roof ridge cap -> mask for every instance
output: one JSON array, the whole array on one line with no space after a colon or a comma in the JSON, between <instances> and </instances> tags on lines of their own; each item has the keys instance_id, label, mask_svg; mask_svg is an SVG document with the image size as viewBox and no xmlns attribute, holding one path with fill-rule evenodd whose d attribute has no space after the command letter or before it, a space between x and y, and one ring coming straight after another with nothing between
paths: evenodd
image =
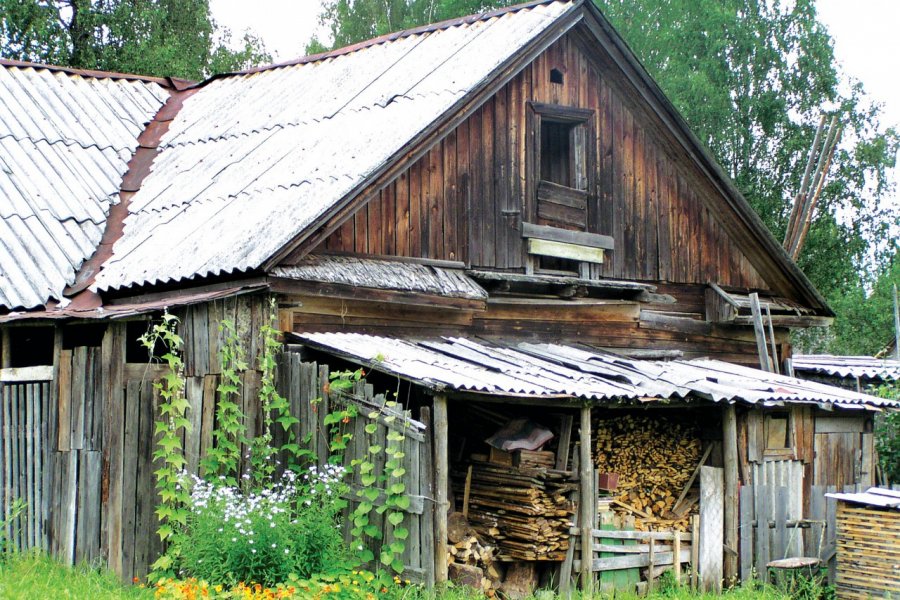
<instances>
[{"instance_id":1,"label":"roof ridge cap","mask_svg":"<svg viewBox=\"0 0 900 600\"><path fill-rule=\"evenodd\" d=\"M44 70L95 79L117 79L150 83L155 83L170 90L181 90L196 83L186 79L171 77L161 77L119 72L86 69L11 59L0 58L0 67L31 68L37 70Z\"/></svg>"}]
</instances>

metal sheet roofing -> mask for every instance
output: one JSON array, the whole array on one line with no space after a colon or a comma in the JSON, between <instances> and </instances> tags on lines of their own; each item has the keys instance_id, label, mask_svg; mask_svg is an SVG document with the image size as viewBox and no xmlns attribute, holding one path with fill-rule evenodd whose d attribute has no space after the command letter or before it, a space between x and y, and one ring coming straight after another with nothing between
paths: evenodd
<instances>
[{"instance_id":1,"label":"metal sheet roofing","mask_svg":"<svg viewBox=\"0 0 900 600\"><path fill-rule=\"evenodd\" d=\"M462 269L447 268L433 265L349 256L308 256L296 265L276 267L268 272L274 277L304 281L319 282L397 291L413 292L448 297L487 301L488 293L465 274Z\"/></svg>"},{"instance_id":2,"label":"metal sheet roofing","mask_svg":"<svg viewBox=\"0 0 900 600\"><path fill-rule=\"evenodd\" d=\"M410 33L319 60L212 79L187 99L162 140L152 171L130 203L123 234L94 284L100 290L256 269L367 180L420 133L427 129L573 6L572 2L551 2L507 11L499 15Z\"/></svg>"},{"instance_id":3,"label":"metal sheet roofing","mask_svg":"<svg viewBox=\"0 0 900 600\"><path fill-rule=\"evenodd\" d=\"M892 508L900 510L900 491L883 488L878 488L872 487L865 492L857 493L828 493L825 497L834 498L840 500L857 504L861 504L883 508Z\"/></svg>"},{"instance_id":4,"label":"metal sheet roofing","mask_svg":"<svg viewBox=\"0 0 900 600\"><path fill-rule=\"evenodd\" d=\"M900 361L863 356L807 355L795 355L792 364L795 372L821 374L835 377L849 378L892 380L900 380Z\"/></svg>"},{"instance_id":5,"label":"metal sheet roofing","mask_svg":"<svg viewBox=\"0 0 900 600\"><path fill-rule=\"evenodd\" d=\"M408 379L435 390L452 390L499 396L524 396L538 398L568 398L598 401L659 401L696 398L719 402L740 402L762 406L789 404L815 404L826 408L865 409L900 408L900 403L821 384L713 360L657 361L628 359L591 348L551 344L520 343L507 345L489 341L455 338L415 341L351 333L306 333L293 335L303 343L372 368Z\"/></svg>"},{"instance_id":6,"label":"metal sheet roofing","mask_svg":"<svg viewBox=\"0 0 900 600\"><path fill-rule=\"evenodd\" d=\"M110 78L99 79L66 71L4 63L0 65L0 308L34 308L61 297L65 286L74 282L75 274L83 261L92 254L101 237L110 205L116 202L121 179L144 126L168 97L166 90L156 82Z\"/></svg>"}]
</instances>

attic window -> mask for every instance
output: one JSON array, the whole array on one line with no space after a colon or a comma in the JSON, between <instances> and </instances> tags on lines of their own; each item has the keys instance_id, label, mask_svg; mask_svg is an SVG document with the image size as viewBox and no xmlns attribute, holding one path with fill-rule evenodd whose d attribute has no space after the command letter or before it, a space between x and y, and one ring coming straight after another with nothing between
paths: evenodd
<instances>
[{"instance_id":1,"label":"attic window","mask_svg":"<svg viewBox=\"0 0 900 600\"><path fill-rule=\"evenodd\" d=\"M789 412L773 412L765 416L764 424L765 454L768 457L785 457L793 455L792 425Z\"/></svg>"},{"instance_id":2,"label":"attic window","mask_svg":"<svg viewBox=\"0 0 900 600\"><path fill-rule=\"evenodd\" d=\"M151 354L139 339L149 331L153 324L152 321L137 320L127 322L126 327L126 335L125 350L127 363L147 363L162 359L162 357L167 351L164 345L159 341L157 341Z\"/></svg>"},{"instance_id":3,"label":"attic window","mask_svg":"<svg viewBox=\"0 0 900 600\"><path fill-rule=\"evenodd\" d=\"M564 77L562 72L558 69L554 68L555 69L551 69L550 75L550 79L551 83L558 84L564 84Z\"/></svg>"},{"instance_id":4,"label":"attic window","mask_svg":"<svg viewBox=\"0 0 900 600\"><path fill-rule=\"evenodd\" d=\"M9 354L8 363L10 367L18 368L49 365L53 365L54 335L54 327L12 327L8 329L9 341Z\"/></svg>"},{"instance_id":5,"label":"attic window","mask_svg":"<svg viewBox=\"0 0 900 600\"><path fill-rule=\"evenodd\" d=\"M594 139L592 128L594 112L590 110L562 106L531 103L530 119L535 143L533 154L535 160L531 169L533 188L531 220L541 225L576 231L588 231L588 202L591 165L591 145L590 140Z\"/></svg>"}]
</instances>

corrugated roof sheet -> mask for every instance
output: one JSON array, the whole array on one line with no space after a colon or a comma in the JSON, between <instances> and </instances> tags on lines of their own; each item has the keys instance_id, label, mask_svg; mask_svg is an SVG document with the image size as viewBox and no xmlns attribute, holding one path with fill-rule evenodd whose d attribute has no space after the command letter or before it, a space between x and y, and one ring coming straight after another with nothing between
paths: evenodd
<instances>
[{"instance_id":1,"label":"corrugated roof sheet","mask_svg":"<svg viewBox=\"0 0 900 600\"><path fill-rule=\"evenodd\" d=\"M123 235L94 283L99 290L256 269L369 177L428 126L439 119L572 6L572 2L552 2L506 12L498 16L410 34L317 61L213 79L186 101L164 137L150 174L131 201Z\"/></svg>"},{"instance_id":2,"label":"corrugated roof sheet","mask_svg":"<svg viewBox=\"0 0 900 600\"><path fill-rule=\"evenodd\" d=\"M888 359L881 359L865 356L808 355L794 355L792 363L795 372L815 373L844 378L876 379L887 380L900 380L900 361Z\"/></svg>"},{"instance_id":3,"label":"corrugated roof sheet","mask_svg":"<svg viewBox=\"0 0 900 600\"><path fill-rule=\"evenodd\" d=\"M168 97L166 90L156 82L107 78L100 79L46 68L34 68L2 63L0 67L0 306L11 309L39 307L51 299L59 299L65 286L74 282L75 272L100 242L110 204L116 202L122 176L143 128Z\"/></svg>"},{"instance_id":4,"label":"corrugated roof sheet","mask_svg":"<svg viewBox=\"0 0 900 600\"><path fill-rule=\"evenodd\" d=\"M695 397L716 402L741 402L763 406L797 403L854 409L871 408L900 408L900 401L891 401L834 387L713 360L661 361L627 359L595 349L554 344L521 343L505 345L495 342L457 338L416 341L349 333L308 333L293 335L308 345L388 373L414 381L436 390L453 390L503 396L527 396L541 398L577 398L596 401L613 400L648 401Z\"/></svg>"},{"instance_id":5,"label":"corrugated roof sheet","mask_svg":"<svg viewBox=\"0 0 900 600\"><path fill-rule=\"evenodd\" d=\"M448 297L487 301L488 293L465 274L463 270L424 264L347 256L308 256L296 265L275 267L268 274L279 278L373 288L386 290L414 292Z\"/></svg>"},{"instance_id":6,"label":"corrugated roof sheet","mask_svg":"<svg viewBox=\"0 0 900 600\"><path fill-rule=\"evenodd\" d=\"M853 503L879 507L900 509L900 491L883 488L876 488L872 487L865 492L857 493L829 493L825 496L832 498Z\"/></svg>"}]
</instances>

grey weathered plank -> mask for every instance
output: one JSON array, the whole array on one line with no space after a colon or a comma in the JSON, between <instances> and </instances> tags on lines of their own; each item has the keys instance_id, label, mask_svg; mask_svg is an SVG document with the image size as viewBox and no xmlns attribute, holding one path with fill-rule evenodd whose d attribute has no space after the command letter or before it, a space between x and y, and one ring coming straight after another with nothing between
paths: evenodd
<instances>
[{"instance_id":1,"label":"grey weathered plank","mask_svg":"<svg viewBox=\"0 0 900 600\"><path fill-rule=\"evenodd\" d=\"M724 488L723 469L703 466L700 473L701 488L700 510L701 526L700 537L700 576L702 589L709 591L720 591L722 585L723 567L724 505Z\"/></svg>"},{"instance_id":2,"label":"grey weathered plank","mask_svg":"<svg viewBox=\"0 0 900 600\"><path fill-rule=\"evenodd\" d=\"M756 547L756 565L757 575L763 582L768 581L768 574L767 565L770 560L769 526L770 512L769 493L768 486L760 485L754 486L757 542Z\"/></svg>"},{"instance_id":3,"label":"grey weathered plank","mask_svg":"<svg viewBox=\"0 0 900 600\"><path fill-rule=\"evenodd\" d=\"M84 448L85 434L85 407L86 393L87 348L82 346L74 349L72 355L71 412L70 437L72 450L79 450Z\"/></svg>"},{"instance_id":4,"label":"grey weathered plank","mask_svg":"<svg viewBox=\"0 0 900 600\"><path fill-rule=\"evenodd\" d=\"M430 407L421 407L420 412L420 420L426 427L425 441L420 446L420 461L422 477L421 485L422 495L428 498L434 498L433 455L433 429ZM434 558L435 542L433 534L435 506L433 502L427 502L420 526L422 551L426 585L432 586L435 582L435 562Z\"/></svg>"},{"instance_id":5,"label":"grey weathered plank","mask_svg":"<svg viewBox=\"0 0 900 600\"><path fill-rule=\"evenodd\" d=\"M786 558L788 553L788 541L786 524L788 519L789 493L789 488L784 486L778 486L775 491L774 518L775 527L773 532L772 549L773 560Z\"/></svg>"},{"instance_id":6,"label":"grey weathered plank","mask_svg":"<svg viewBox=\"0 0 900 600\"><path fill-rule=\"evenodd\" d=\"M742 581L747 582L752 578L753 570L753 542L754 532L753 493L754 488L751 486L743 486L740 490L740 577Z\"/></svg>"},{"instance_id":7,"label":"grey weathered plank","mask_svg":"<svg viewBox=\"0 0 900 600\"><path fill-rule=\"evenodd\" d=\"M129 582L134 575L134 559L136 539L136 502L138 466L138 441L139 433L141 384L140 380L128 380L126 388L123 425L123 468L121 517L122 527L122 568L120 575L124 579Z\"/></svg>"}]
</instances>

